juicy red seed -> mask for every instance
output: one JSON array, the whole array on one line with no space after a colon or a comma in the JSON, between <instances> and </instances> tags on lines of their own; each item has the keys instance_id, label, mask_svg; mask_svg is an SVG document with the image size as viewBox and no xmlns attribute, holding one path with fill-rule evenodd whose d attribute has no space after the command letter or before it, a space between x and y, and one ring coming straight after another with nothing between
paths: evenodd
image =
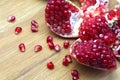
<instances>
[{"instance_id":1,"label":"juicy red seed","mask_svg":"<svg viewBox=\"0 0 120 80\"><path fill-rule=\"evenodd\" d=\"M53 62L48 62L47 64L47 68L51 70L54 69L54 65Z\"/></svg>"},{"instance_id":2,"label":"juicy red seed","mask_svg":"<svg viewBox=\"0 0 120 80\"><path fill-rule=\"evenodd\" d=\"M33 25L37 27L38 27L38 22L36 20L32 20L31 23L31 25Z\"/></svg>"},{"instance_id":3,"label":"juicy red seed","mask_svg":"<svg viewBox=\"0 0 120 80\"><path fill-rule=\"evenodd\" d=\"M61 50L61 46L58 44L56 44L55 47L54 47L56 52L59 52Z\"/></svg>"},{"instance_id":4,"label":"juicy red seed","mask_svg":"<svg viewBox=\"0 0 120 80\"><path fill-rule=\"evenodd\" d=\"M47 44L49 42L53 42L53 37L52 36L48 36L46 42L47 40Z\"/></svg>"},{"instance_id":5,"label":"juicy red seed","mask_svg":"<svg viewBox=\"0 0 120 80\"><path fill-rule=\"evenodd\" d=\"M31 25L31 31L34 32L38 32L38 27L37 27L33 25Z\"/></svg>"},{"instance_id":6,"label":"juicy red seed","mask_svg":"<svg viewBox=\"0 0 120 80\"><path fill-rule=\"evenodd\" d=\"M48 45L50 49L54 49L55 47L53 42L48 42Z\"/></svg>"},{"instance_id":7,"label":"juicy red seed","mask_svg":"<svg viewBox=\"0 0 120 80\"><path fill-rule=\"evenodd\" d=\"M66 40L63 45L66 50L69 46L70 44L70 42Z\"/></svg>"},{"instance_id":8,"label":"juicy red seed","mask_svg":"<svg viewBox=\"0 0 120 80\"><path fill-rule=\"evenodd\" d=\"M37 45L34 47L34 51L37 52L41 51L42 50L42 46L41 45Z\"/></svg>"},{"instance_id":9,"label":"juicy red seed","mask_svg":"<svg viewBox=\"0 0 120 80\"><path fill-rule=\"evenodd\" d=\"M73 76L72 80L80 80L79 77Z\"/></svg>"},{"instance_id":10,"label":"juicy red seed","mask_svg":"<svg viewBox=\"0 0 120 80\"><path fill-rule=\"evenodd\" d=\"M72 70L71 73L72 76L74 76L78 77L79 74L77 70Z\"/></svg>"},{"instance_id":11,"label":"juicy red seed","mask_svg":"<svg viewBox=\"0 0 120 80\"><path fill-rule=\"evenodd\" d=\"M70 55L66 55L65 58L66 59L67 59L69 63L72 63L72 59Z\"/></svg>"},{"instance_id":12,"label":"juicy red seed","mask_svg":"<svg viewBox=\"0 0 120 80\"><path fill-rule=\"evenodd\" d=\"M20 27L16 27L15 30L15 34L19 34L22 30L22 28Z\"/></svg>"},{"instance_id":13,"label":"juicy red seed","mask_svg":"<svg viewBox=\"0 0 120 80\"><path fill-rule=\"evenodd\" d=\"M9 16L8 19L9 22L14 22L16 18L14 17L16 16Z\"/></svg>"},{"instance_id":14,"label":"juicy red seed","mask_svg":"<svg viewBox=\"0 0 120 80\"><path fill-rule=\"evenodd\" d=\"M64 58L62 63L64 66L68 66L69 62L66 58Z\"/></svg>"},{"instance_id":15,"label":"juicy red seed","mask_svg":"<svg viewBox=\"0 0 120 80\"><path fill-rule=\"evenodd\" d=\"M19 44L19 49L21 52L25 52L26 48L24 43L20 43L22 44Z\"/></svg>"},{"instance_id":16,"label":"juicy red seed","mask_svg":"<svg viewBox=\"0 0 120 80\"><path fill-rule=\"evenodd\" d=\"M107 16L109 20L111 20L116 16L116 12L114 10L110 10L112 11L109 11Z\"/></svg>"}]
</instances>

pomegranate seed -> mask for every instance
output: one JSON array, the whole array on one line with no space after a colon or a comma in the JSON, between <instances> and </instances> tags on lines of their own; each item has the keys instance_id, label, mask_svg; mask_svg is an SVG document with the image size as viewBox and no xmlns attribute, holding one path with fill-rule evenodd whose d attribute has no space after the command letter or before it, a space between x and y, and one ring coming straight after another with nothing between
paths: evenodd
<instances>
[{"instance_id":1,"label":"pomegranate seed","mask_svg":"<svg viewBox=\"0 0 120 80\"><path fill-rule=\"evenodd\" d=\"M34 32L38 32L38 27L37 27L33 25L31 25L31 31Z\"/></svg>"},{"instance_id":2,"label":"pomegranate seed","mask_svg":"<svg viewBox=\"0 0 120 80\"><path fill-rule=\"evenodd\" d=\"M55 47L53 42L48 42L48 45L50 49L54 49L54 47Z\"/></svg>"},{"instance_id":3,"label":"pomegranate seed","mask_svg":"<svg viewBox=\"0 0 120 80\"><path fill-rule=\"evenodd\" d=\"M16 35L20 33L22 30L22 28L20 27L16 27L15 29L15 33Z\"/></svg>"},{"instance_id":4,"label":"pomegranate seed","mask_svg":"<svg viewBox=\"0 0 120 80\"><path fill-rule=\"evenodd\" d=\"M79 77L73 76L72 80L80 80Z\"/></svg>"},{"instance_id":5,"label":"pomegranate seed","mask_svg":"<svg viewBox=\"0 0 120 80\"><path fill-rule=\"evenodd\" d=\"M32 20L31 23L31 25L33 25L37 27L38 27L38 22L36 20Z\"/></svg>"},{"instance_id":6,"label":"pomegranate seed","mask_svg":"<svg viewBox=\"0 0 120 80\"><path fill-rule=\"evenodd\" d=\"M9 16L8 19L9 22L14 22L16 18L14 17L16 16Z\"/></svg>"},{"instance_id":7,"label":"pomegranate seed","mask_svg":"<svg viewBox=\"0 0 120 80\"><path fill-rule=\"evenodd\" d=\"M20 44L19 45L19 49L21 52L25 52L26 48L25 49L25 45L26 44L22 43Z\"/></svg>"},{"instance_id":8,"label":"pomegranate seed","mask_svg":"<svg viewBox=\"0 0 120 80\"><path fill-rule=\"evenodd\" d=\"M67 62L72 63L72 59L70 55L66 55L65 58L69 61Z\"/></svg>"},{"instance_id":9,"label":"pomegranate seed","mask_svg":"<svg viewBox=\"0 0 120 80\"><path fill-rule=\"evenodd\" d=\"M47 68L52 70L53 68L54 70L54 66L53 62L48 62L47 64Z\"/></svg>"},{"instance_id":10,"label":"pomegranate seed","mask_svg":"<svg viewBox=\"0 0 120 80\"><path fill-rule=\"evenodd\" d=\"M48 36L46 42L47 40L47 44L49 42L53 42L53 37L52 36Z\"/></svg>"},{"instance_id":11,"label":"pomegranate seed","mask_svg":"<svg viewBox=\"0 0 120 80\"><path fill-rule=\"evenodd\" d=\"M116 16L116 12L113 10L111 10L107 13L109 13L107 16L109 20L111 20Z\"/></svg>"},{"instance_id":12,"label":"pomegranate seed","mask_svg":"<svg viewBox=\"0 0 120 80\"><path fill-rule=\"evenodd\" d=\"M69 62L66 58L64 58L62 63L64 66L68 66Z\"/></svg>"},{"instance_id":13,"label":"pomegranate seed","mask_svg":"<svg viewBox=\"0 0 120 80\"><path fill-rule=\"evenodd\" d=\"M71 73L72 76L74 76L78 77L78 71L76 70L72 70Z\"/></svg>"},{"instance_id":14,"label":"pomegranate seed","mask_svg":"<svg viewBox=\"0 0 120 80\"><path fill-rule=\"evenodd\" d=\"M68 48L70 44L69 41L66 40L64 43L64 48L67 49Z\"/></svg>"},{"instance_id":15,"label":"pomegranate seed","mask_svg":"<svg viewBox=\"0 0 120 80\"><path fill-rule=\"evenodd\" d=\"M58 52L61 50L61 46L58 44L56 45L55 46L55 51Z\"/></svg>"},{"instance_id":16,"label":"pomegranate seed","mask_svg":"<svg viewBox=\"0 0 120 80\"><path fill-rule=\"evenodd\" d=\"M42 50L42 46L41 45L37 45L34 47L34 51L37 52L41 51Z\"/></svg>"}]
</instances>

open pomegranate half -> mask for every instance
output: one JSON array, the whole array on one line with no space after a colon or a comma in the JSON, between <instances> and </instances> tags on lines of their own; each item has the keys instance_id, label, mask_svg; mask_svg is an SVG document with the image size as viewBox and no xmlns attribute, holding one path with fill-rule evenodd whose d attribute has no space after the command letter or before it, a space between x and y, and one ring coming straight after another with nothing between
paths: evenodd
<instances>
[{"instance_id":1,"label":"open pomegranate half","mask_svg":"<svg viewBox=\"0 0 120 80\"><path fill-rule=\"evenodd\" d=\"M45 17L47 24L51 31L60 36L68 38L74 37L78 37L78 30L80 23L80 19L79 21L80 17L80 9L73 4L69 1L65 0L48 0L47 7L46 5L45 12Z\"/></svg>"}]
</instances>

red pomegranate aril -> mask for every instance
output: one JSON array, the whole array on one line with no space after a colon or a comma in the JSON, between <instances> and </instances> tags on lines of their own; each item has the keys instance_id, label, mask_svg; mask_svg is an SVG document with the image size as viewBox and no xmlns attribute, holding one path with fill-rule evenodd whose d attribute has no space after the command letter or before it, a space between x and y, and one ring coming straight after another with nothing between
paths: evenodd
<instances>
[{"instance_id":1,"label":"red pomegranate aril","mask_svg":"<svg viewBox=\"0 0 120 80\"><path fill-rule=\"evenodd\" d=\"M111 20L116 16L116 12L114 10L110 10L112 11L109 11L107 16L109 20Z\"/></svg>"},{"instance_id":2,"label":"red pomegranate aril","mask_svg":"<svg viewBox=\"0 0 120 80\"><path fill-rule=\"evenodd\" d=\"M16 16L9 16L8 19L9 22L14 22L16 18L14 17Z\"/></svg>"},{"instance_id":3,"label":"red pomegranate aril","mask_svg":"<svg viewBox=\"0 0 120 80\"><path fill-rule=\"evenodd\" d=\"M49 42L53 42L53 37L52 36L48 36L46 42L48 43Z\"/></svg>"},{"instance_id":4,"label":"red pomegranate aril","mask_svg":"<svg viewBox=\"0 0 120 80\"><path fill-rule=\"evenodd\" d=\"M54 69L54 65L53 62L48 62L47 64L47 68L51 70Z\"/></svg>"},{"instance_id":5,"label":"red pomegranate aril","mask_svg":"<svg viewBox=\"0 0 120 80\"><path fill-rule=\"evenodd\" d=\"M63 45L66 50L68 47L69 47L70 43L68 40L66 40Z\"/></svg>"},{"instance_id":6,"label":"red pomegranate aril","mask_svg":"<svg viewBox=\"0 0 120 80\"><path fill-rule=\"evenodd\" d=\"M26 48L24 43L20 43L19 45L19 49L21 52L25 52Z\"/></svg>"},{"instance_id":7,"label":"red pomegranate aril","mask_svg":"<svg viewBox=\"0 0 120 80\"><path fill-rule=\"evenodd\" d=\"M37 27L38 27L38 22L36 20L32 20L31 23L31 25L33 25Z\"/></svg>"},{"instance_id":8,"label":"red pomegranate aril","mask_svg":"<svg viewBox=\"0 0 120 80\"><path fill-rule=\"evenodd\" d=\"M15 33L16 35L20 33L22 30L22 28L20 27L16 27L15 29Z\"/></svg>"},{"instance_id":9,"label":"red pomegranate aril","mask_svg":"<svg viewBox=\"0 0 120 80\"><path fill-rule=\"evenodd\" d=\"M68 66L69 62L66 58L64 58L62 63L64 66Z\"/></svg>"},{"instance_id":10,"label":"red pomegranate aril","mask_svg":"<svg viewBox=\"0 0 120 80\"><path fill-rule=\"evenodd\" d=\"M54 49L55 47L53 42L48 42L48 45L50 49Z\"/></svg>"},{"instance_id":11,"label":"red pomegranate aril","mask_svg":"<svg viewBox=\"0 0 120 80\"><path fill-rule=\"evenodd\" d=\"M79 75L78 71L76 70L72 70L71 73L72 76L74 76L78 77Z\"/></svg>"},{"instance_id":12,"label":"red pomegranate aril","mask_svg":"<svg viewBox=\"0 0 120 80\"><path fill-rule=\"evenodd\" d=\"M37 52L41 51L42 50L42 46L41 45L37 45L34 47L34 51Z\"/></svg>"},{"instance_id":13,"label":"red pomegranate aril","mask_svg":"<svg viewBox=\"0 0 120 80\"><path fill-rule=\"evenodd\" d=\"M73 76L72 80L80 80L79 77Z\"/></svg>"},{"instance_id":14,"label":"red pomegranate aril","mask_svg":"<svg viewBox=\"0 0 120 80\"><path fill-rule=\"evenodd\" d=\"M69 63L72 63L72 59L70 55L66 55L65 58L66 59L67 59Z\"/></svg>"},{"instance_id":15,"label":"red pomegranate aril","mask_svg":"<svg viewBox=\"0 0 120 80\"><path fill-rule=\"evenodd\" d=\"M38 32L38 27L37 27L33 25L31 25L31 31L34 32Z\"/></svg>"},{"instance_id":16,"label":"red pomegranate aril","mask_svg":"<svg viewBox=\"0 0 120 80\"><path fill-rule=\"evenodd\" d=\"M56 44L55 47L54 47L56 52L59 52L61 50L61 46L58 44Z\"/></svg>"}]
</instances>

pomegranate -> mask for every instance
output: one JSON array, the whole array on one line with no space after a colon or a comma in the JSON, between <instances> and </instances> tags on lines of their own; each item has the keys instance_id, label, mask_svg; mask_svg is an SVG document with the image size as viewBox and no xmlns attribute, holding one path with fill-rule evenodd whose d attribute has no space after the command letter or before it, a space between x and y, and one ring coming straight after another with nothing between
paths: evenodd
<instances>
[{"instance_id":1,"label":"pomegranate","mask_svg":"<svg viewBox=\"0 0 120 80\"><path fill-rule=\"evenodd\" d=\"M65 0L48 0L47 7L46 5L45 12L45 17L47 25L50 29L51 31L60 36L68 38L74 37L78 37L78 30L80 23L79 19L80 15L80 11L78 7L77 7L69 1ZM78 24L77 26L75 25Z\"/></svg>"},{"instance_id":2,"label":"pomegranate","mask_svg":"<svg viewBox=\"0 0 120 80\"><path fill-rule=\"evenodd\" d=\"M82 41L79 39L75 41L72 45L70 51L71 55L81 64L97 69L102 70L111 70L116 69L117 65L116 67L116 62L115 58L113 54L113 51L107 46L103 40L99 39L86 41Z\"/></svg>"},{"instance_id":3,"label":"pomegranate","mask_svg":"<svg viewBox=\"0 0 120 80\"><path fill-rule=\"evenodd\" d=\"M62 37L69 38L73 38L78 37L78 34L81 21L82 23L83 18L87 17L91 15L91 16L101 14L106 12L107 10L108 12L108 7L109 1L107 0L81 0L79 1L84 3L83 7L79 8L76 6L71 2L67 0L48 0L47 7L46 5L45 12L45 18L47 25L50 29L53 32L58 35Z\"/></svg>"},{"instance_id":4,"label":"pomegranate","mask_svg":"<svg viewBox=\"0 0 120 80\"><path fill-rule=\"evenodd\" d=\"M70 43L67 39L65 42L64 40L63 47L66 49L69 47Z\"/></svg>"}]
</instances>

